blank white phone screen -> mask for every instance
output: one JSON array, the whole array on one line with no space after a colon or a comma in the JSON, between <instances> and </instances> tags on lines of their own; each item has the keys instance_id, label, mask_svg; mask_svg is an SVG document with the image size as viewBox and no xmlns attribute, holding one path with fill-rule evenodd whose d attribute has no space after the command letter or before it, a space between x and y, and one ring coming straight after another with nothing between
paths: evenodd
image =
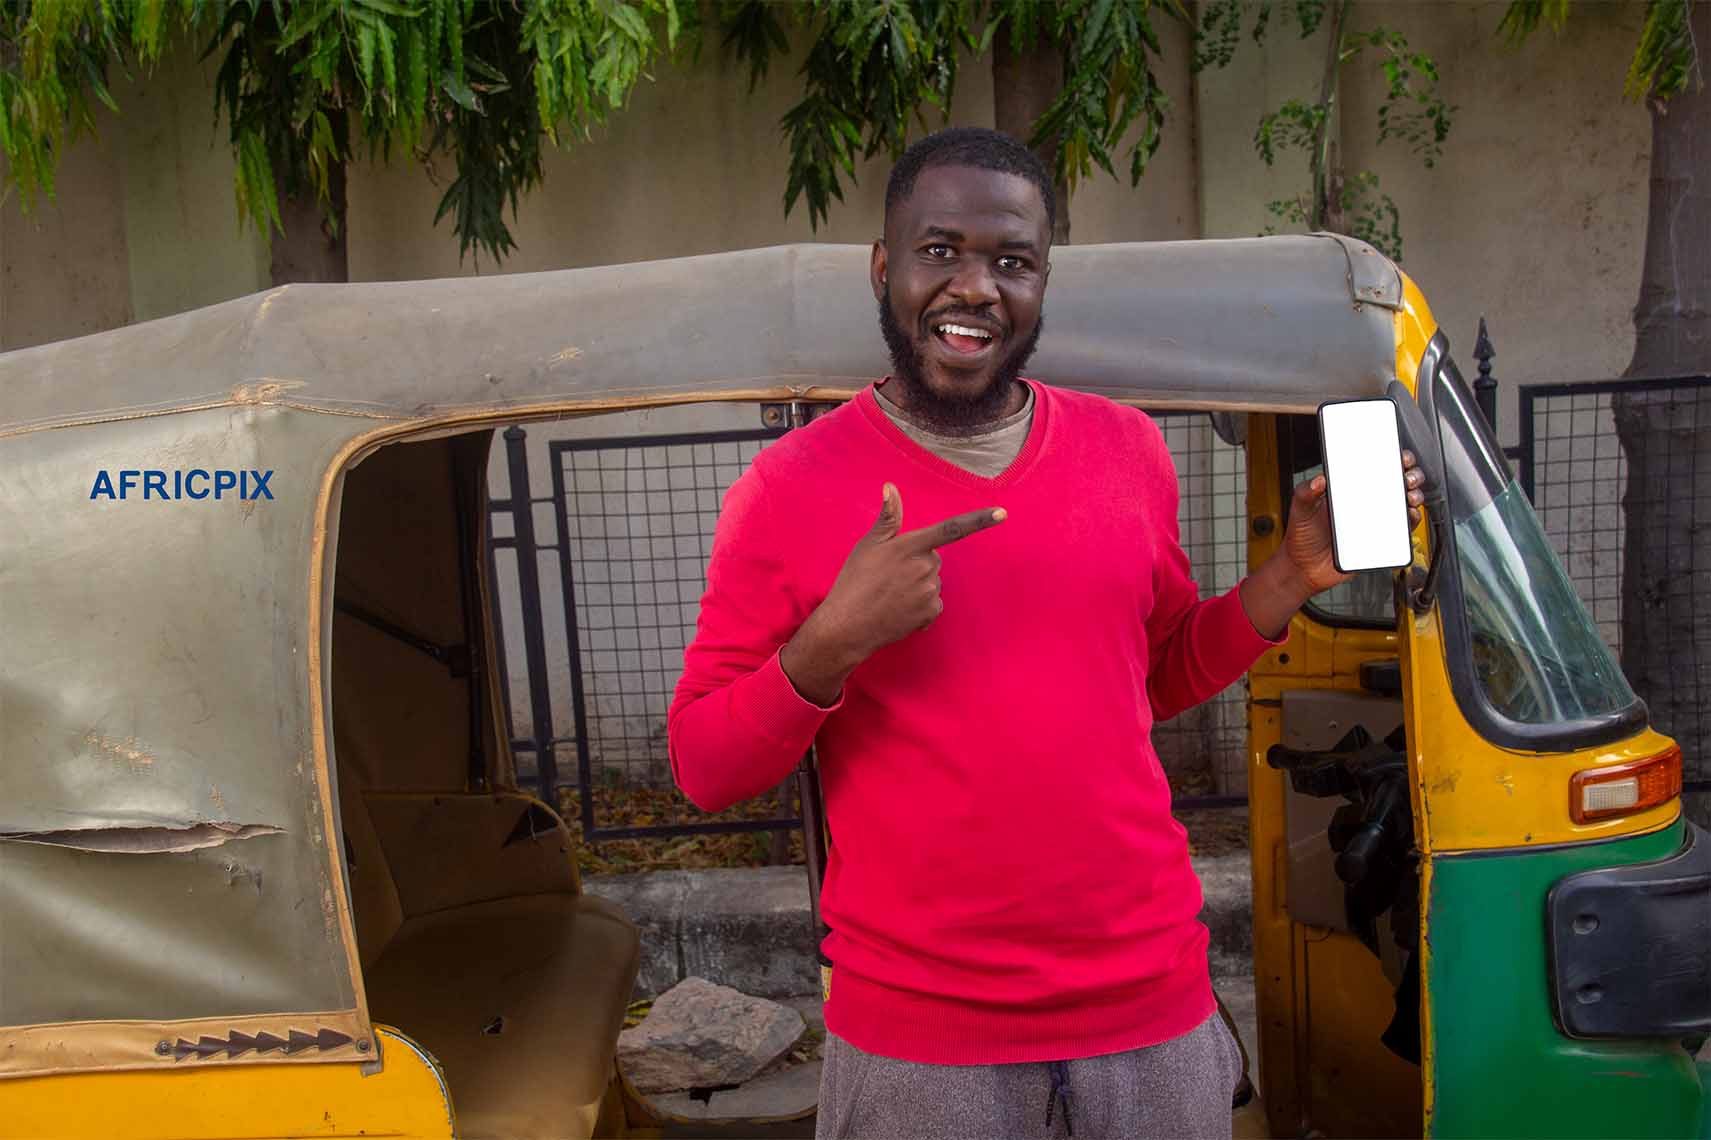
<instances>
[{"instance_id":1,"label":"blank white phone screen","mask_svg":"<svg viewBox=\"0 0 1711 1140\"><path fill-rule=\"evenodd\" d=\"M1380 398L1322 404L1319 415L1332 522L1335 563L1342 572L1406 566L1412 561L1397 414L1392 400Z\"/></svg>"}]
</instances>

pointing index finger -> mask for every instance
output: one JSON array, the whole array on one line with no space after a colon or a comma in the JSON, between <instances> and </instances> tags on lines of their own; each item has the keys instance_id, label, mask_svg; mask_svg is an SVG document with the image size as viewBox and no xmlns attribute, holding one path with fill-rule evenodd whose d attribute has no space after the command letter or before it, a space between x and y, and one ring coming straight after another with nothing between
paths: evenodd
<instances>
[{"instance_id":1,"label":"pointing index finger","mask_svg":"<svg viewBox=\"0 0 1711 1140\"><path fill-rule=\"evenodd\" d=\"M1008 516L1004 508L992 508L961 514L933 525L900 535L900 540L922 551L938 548L1000 523Z\"/></svg>"}]
</instances>

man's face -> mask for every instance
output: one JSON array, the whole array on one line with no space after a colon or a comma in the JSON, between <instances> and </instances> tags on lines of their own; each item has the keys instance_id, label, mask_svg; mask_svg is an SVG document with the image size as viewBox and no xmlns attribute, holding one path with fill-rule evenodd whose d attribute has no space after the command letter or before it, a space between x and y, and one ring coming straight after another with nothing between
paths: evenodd
<instances>
[{"instance_id":1,"label":"man's face","mask_svg":"<svg viewBox=\"0 0 1711 1140\"><path fill-rule=\"evenodd\" d=\"M953 431L976 427L1002 416L1016 379L1038 340L1051 230L1039 189L1025 177L967 166L940 166L921 171L910 196L893 211L883 240L874 244L870 275L904 408L929 423Z\"/></svg>"}]
</instances>

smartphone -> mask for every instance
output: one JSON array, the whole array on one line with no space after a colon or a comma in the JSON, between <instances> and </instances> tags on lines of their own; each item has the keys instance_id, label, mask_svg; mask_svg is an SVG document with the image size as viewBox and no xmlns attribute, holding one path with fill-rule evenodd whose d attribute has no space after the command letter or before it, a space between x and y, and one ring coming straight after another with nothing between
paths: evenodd
<instances>
[{"instance_id":1,"label":"smartphone","mask_svg":"<svg viewBox=\"0 0 1711 1140\"><path fill-rule=\"evenodd\" d=\"M1413 561L1397 408L1389 397L1326 402L1318 410L1335 565L1343 573L1407 566Z\"/></svg>"}]
</instances>

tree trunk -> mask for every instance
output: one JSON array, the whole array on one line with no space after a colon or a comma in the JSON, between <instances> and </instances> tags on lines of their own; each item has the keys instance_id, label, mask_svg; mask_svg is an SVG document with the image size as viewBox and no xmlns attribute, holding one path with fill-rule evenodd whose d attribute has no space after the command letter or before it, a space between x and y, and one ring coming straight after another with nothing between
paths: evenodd
<instances>
[{"instance_id":1,"label":"tree trunk","mask_svg":"<svg viewBox=\"0 0 1711 1140\"><path fill-rule=\"evenodd\" d=\"M1711 389L1695 387L1616 395L1612 405L1627 468L1622 595L1622 664L1631 683L1649 707L1653 726L1677 739L1683 750L1688 781L1711 777L1711 615L1706 606L1711 599ZM1711 86L1691 86L1665 103L1652 102L1652 149L1648 221L1640 295L1635 312L1636 344L1627 377L1651 377L1711 374ZM1711 1L1697 0L1689 16L1699 49L1701 75L1711 63ZM1688 796L1689 815L1711 826L1711 795Z\"/></svg>"},{"instance_id":2,"label":"tree trunk","mask_svg":"<svg viewBox=\"0 0 1711 1140\"><path fill-rule=\"evenodd\" d=\"M1310 156L1312 201L1308 229L1344 233L1346 224L1343 206L1343 175L1332 130L1337 118L1342 60L1341 46L1350 0L1338 0L1331 8L1318 107L1322 110Z\"/></svg>"},{"instance_id":3,"label":"tree trunk","mask_svg":"<svg viewBox=\"0 0 1711 1140\"><path fill-rule=\"evenodd\" d=\"M1009 28L1004 28L996 35L993 42L994 117L996 129L1025 142L1034 134L1034 124L1063 90L1063 60L1060 46L1042 32L1029 48L1019 51L1012 46ZM1069 242L1070 223L1068 186L1056 181L1054 188L1057 215L1053 233L1054 245ZM1032 148L1050 173L1056 170L1058 140L1053 137Z\"/></svg>"},{"instance_id":4,"label":"tree trunk","mask_svg":"<svg viewBox=\"0 0 1711 1140\"><path fill-rule=\"evenodd\" d=\"M312 189L280 197L279 205L283 234L275 233L271 245L271 278L274 285L296 282L344 282L349 280L346 236L346 164L335 160L328 171L330 206L336 225L329 223Z\"/></svg>"}]
</instances>

